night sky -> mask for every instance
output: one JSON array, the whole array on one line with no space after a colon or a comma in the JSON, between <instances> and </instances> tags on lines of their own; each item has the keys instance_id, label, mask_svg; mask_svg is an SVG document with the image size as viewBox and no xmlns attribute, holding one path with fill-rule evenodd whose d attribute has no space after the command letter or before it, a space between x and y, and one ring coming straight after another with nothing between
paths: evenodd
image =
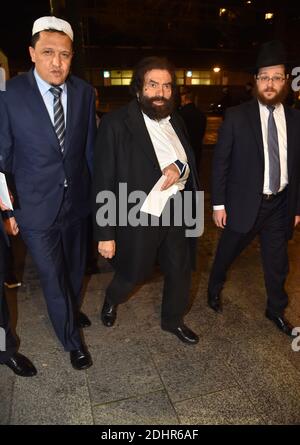
<instances>
[{"instance_id":1,"label":"night sky","mask_svg":"<svg viewBox=\"0 0 300 445\"><path fill-rule=\"evenodd\" d=\"M83 20L83 41L89 47L97 49L123 47L150 47L156 49L167 48L176 52L203 48L224 51L250 51L263 41L279 38L283 40L293 57L300 58L299 41L300 11L299 0L253 0L250 8L246 6L246 0L64 0L69 9L66 17L72 24L79 44L80 36L79 28L75 29L79 22L73 14L77 9L74 5L79 4L87 14ZM50 0L25 0L16 2L9 0L1 2L0 19L0 47L8 57L10 68L14 74L20 70L29 68L31 64L28 52L33 22L39 17L50 14ZM219 8L222 4L233 11L235 19L219 19ZM274 9L275 15L274 25L270 26L264 21L264 12ZM206 14L209 10L212 14L213 19L208 19ZM96 10L88 10L95 5ZM96 57L103 57L104 52Z\"/></svg>"},{"instance_id":2,"label":"night sky","mask_svg":"<svg viewBox=\"0 0 300 445\"><path fill-rule=\"evenodd\" d=\"M9 58L13 58L15 60L25 60L28 56L28 64L30 65L28 53L28 47L30 43L32 24L37 18L44 15L49 15L50 10L49 5L50 1L39 0L16 2L9 1L1 2L0 23L0 47Z\"/></svg>"}]
</instances>

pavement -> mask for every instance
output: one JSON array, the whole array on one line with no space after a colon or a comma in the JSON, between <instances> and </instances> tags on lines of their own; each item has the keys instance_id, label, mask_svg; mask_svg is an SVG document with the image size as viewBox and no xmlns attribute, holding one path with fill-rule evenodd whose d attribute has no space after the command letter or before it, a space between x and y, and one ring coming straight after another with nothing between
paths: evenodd
<instances>
[{"instance_id":1,"label":"pavement","mask_svg":"<svg viewBox=\"0 0 300 445\"><path fill-rule=\"evenodd\" d=\"M281 424L291 425L300 423L300 352L292 350L292 341L278 330L264 315L266 298L258 242L254 241L234 263L223 291L224 313L220 315L213 312L206 304L206 291L209 271L220 232L212 225L209 196L205 193L205 230L198 244L198 269L193 274L192 296L193 304L184 322L201 336L199 343L193 346L183 344L175 336L160 329L160 310L163 279L159 271L124 304L119 307L117 322L111 329L102 325L99 315L104 298L105 289L113 274L105 260L99 260L102 273L86 278L83 311L91 318L92 326L84 330L85 340L93 358L94 365L86 371L77 371L72 368L68 354L63 351L55 336L49 321L38 277L34 266L21 241L17 240L17 273L22 276L23 285L16 291L11 289L7 292L14 325L21 340L20 351L33 361L38 370L37 377L27 379L15 376L6 366L0 366L0 425L267 425ZM299 259L300 231L296 230L295 238L290 243L290 274L286 285L291 300L285 315L292 324L300 327L300 286ZM211 152L204 153L206 167L210 161ZM300 350L300 341L293 346Z\"/></svg>"}]
</instances>

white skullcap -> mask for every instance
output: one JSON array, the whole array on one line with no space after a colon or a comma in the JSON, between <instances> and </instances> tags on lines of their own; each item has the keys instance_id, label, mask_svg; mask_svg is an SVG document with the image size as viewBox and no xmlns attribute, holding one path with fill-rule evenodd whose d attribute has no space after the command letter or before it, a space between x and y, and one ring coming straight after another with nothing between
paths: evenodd
<instances>
[{"instance_id":1,"label":"white skullcap","mask_svg":"<svg viewBox=\"0 0 300 445\"><path fill-rule=\"evenodd\" d=\"M66 21L55 17L56 16L45 16L36 20L33 25L32 31L32 35L33 35L39 32L44 31L51 29L64 32L65 34L69 36L72 41L73 41L73 31L70 24Z\"/></svg>"}]
</instances>

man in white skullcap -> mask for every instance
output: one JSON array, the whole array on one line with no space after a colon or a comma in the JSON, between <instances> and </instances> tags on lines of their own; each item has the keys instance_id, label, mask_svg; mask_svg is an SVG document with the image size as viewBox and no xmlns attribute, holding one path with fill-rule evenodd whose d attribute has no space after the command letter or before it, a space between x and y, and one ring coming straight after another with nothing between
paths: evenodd
<instances>
[{"instance_id":1,"label":"man in white skullcap","mask_svg":"<svg viewBox=\"0 0 300 445\"><path fill-rule=\"evenodd\" d=\"M38 19L34 22L32 31L32 35L34 35L43 31L49 31L49 30L62 32L63 33L69 36L72 42L73 42L73 31L70 24L66 21L55 17L56 16L46 16Z\"/></svg>"},{"instance_id":2,"label":"man in white skullcap","mask_svg":"<svg viewBox=\"0 0 300 445\"><path fill-rule=\"evenodd\" d=\"M90 322L86 315L80 312L82 286L85 264L86 232L86 218L90 211L90 179L92 168L92 157L96 125L95 120L94 91L91 85L80 79L69 74L73 55L73 32L70 24L64 20L52 16L38 18L33 24L31 45L29 49L31 59L35 67L25 74L16 77L7 82L6 89L0 96L0 169L11 174L14 183L15 205L14 215L19 226L21 234L37 266L51 322L58 338L66 351L70 352L71 363L76 370L85 369L92 365L91 357L83 341L80 328L89 326Z\"/></svg>"}]
</instances>

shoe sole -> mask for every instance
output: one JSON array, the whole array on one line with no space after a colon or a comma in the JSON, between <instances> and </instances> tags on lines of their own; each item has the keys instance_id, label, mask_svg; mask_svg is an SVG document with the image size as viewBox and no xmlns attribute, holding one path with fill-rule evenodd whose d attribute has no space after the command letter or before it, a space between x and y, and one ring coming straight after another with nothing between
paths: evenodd
<instances>
[{"instance_id":1,"label":"shoe sole","mask_svg":"<svg viewBox=\"0 0 300 445\"><path fill-rule=\"evenodd\" d=\"M93 362L90 363L86 365L81 366L83 367L77 367L72 364L73 369L80 371L81 370L85 370L89 368L93 365Z\"/></svg>"},{"instance_id":2,"label":"shoe sole","mask_svg":"<svg viewBox=\"0 0 300 445\"><path fill-rule=\"evenodd\" d=\"M101 318L102 323L104 326L109 328L114 326L115 325L115 321L111 323L104 322Z\"/></svg>"},{"instance_id":3,"label":"shoe sole","mask_svg":"<svg viewBox=\"0 0 300 445\"><path fill-rule=\"evenodd\" d=\"M181 337L175 333L169 330L162 327L161 328L162 330L177 337L177 339L181 341L183 343L189 345L197 345L195 344L199 343L200 338L199 337L193 341L186 340L182 337Z\"/></svg>"},{"instance_id":4,"label":"shoe sole","mask_svg":"<svg viewBox=\"0 0 300 445\"><path fill-rule=\"evenodd\" d=\"M38 372L37 371L36 369L31 371L28 374L16 371L13 367L6 363L0 363L0 365L4 365L8 368L16 375L20 377L22 377L27 378L36 376Z\"/></svg>"},{"instance_id":5,"label":"shoe sole","mask_svg":"<svg viewBox=\"0 0 300 445\"><path fill-rule=\"evenodd\" d=\"M222 314L223 310L222 307L217 308L213 306L209 303L207 303L208 307L214 311L215 312L219 314Z\"/></svg>"}]
</instances>

